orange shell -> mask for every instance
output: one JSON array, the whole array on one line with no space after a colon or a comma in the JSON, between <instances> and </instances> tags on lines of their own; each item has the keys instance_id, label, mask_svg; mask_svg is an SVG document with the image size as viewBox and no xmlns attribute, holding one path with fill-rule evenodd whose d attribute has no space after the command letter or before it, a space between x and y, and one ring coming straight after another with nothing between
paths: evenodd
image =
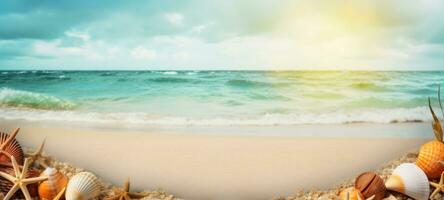
<instances>
[{"instance_id":1,"label":"orange shell","mask_svg":"<svg viewBox=\"0 0 444 200\"><path fill-rule=\"evenodd\" d=\"M416 161L416 165L422 169L425 173L429 179L435 179L440 177L442 172L444 171L444 165L439 162L440 161L444 161L444 143L443 143L439 141L435 140L433 141L427 142L426 144L422 145L421 149L420 149L418 157Z\"/></svg>"},{"instance_id":2,"label":"orange shell","mask_svg":"<svg viewBox=\"0 0 444 200\"><path fill-rule=\"evenodd\" d=\"M11 143L9 145L8 144L4 150L6 153L14 157L16 160L18 164L22 165L24 160L24 154L22 149L20 145L16 139L13 139ZM0 146L8 139L9 135L10 134L0 132ZM10 162L10 157L9 157L3 153L0 153L0 162Z\"/></svg>"},{"instance_id":3,"label":"orange shell","mask_svg":"<svg viewBox=\"0 0 444 200\"><path fill-rule=\"evenodd\" d=\"M360 191L353 187L350 187L345 189L340 192L339 196L341 200L347 200L347 194L348 192L349 194L349 198L348 200L363 200L364 198Z\"/></svg>"},{"instance_id":4,"label":"orange shell","mask_svg":"<svg viewBox=\"0 0 444 200\"><path fill-rule=\"evenodd\" d=\"M62 190L67 186L68 181L68 177L63 174L60 172L52 168L48 168L40 175L43 176L47 176L48 178L49 179L43 182L39 185L38 190L39 195L42 200L51 200Z\"/></svg>"}]
</instances>

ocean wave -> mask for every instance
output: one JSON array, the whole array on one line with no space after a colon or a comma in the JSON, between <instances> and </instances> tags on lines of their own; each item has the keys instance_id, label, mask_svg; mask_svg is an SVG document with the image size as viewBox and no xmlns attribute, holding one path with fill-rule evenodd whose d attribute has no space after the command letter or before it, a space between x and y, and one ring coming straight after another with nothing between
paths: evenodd
<instances>
[{"instance_id":1,"label":"ocean wave","mask_svg":"<svg viewBox=\"0 0 444 200\"><path fill-rule=\"evenodd\" d=\"M179 73L175 71L164 71L166 72L161 72L161 74L168 75L176 75Z\"/></svg>"},{"instance_id":2,"label":"ocean wave","mask_svg":"<svg viewBox=\"0 0 444 200\"><path fill-rule=\"evenodd\" d=\"M160 78L147 79L150 81L160 83L183 83L190 82L193 80L184 78L168 77L158 77Z\"/></svg>"},{"instance_id":3,"label":"ocean wave","mask_svg":"<svg viewBox=\"0 0 444 200\"><path fill-rule=\"evenodd\" d=\"M33 109L52 110L68 110L74 108L74 104L68 101L52 96L44 94L12 89L8 88L0 88L0 106L3 107L29 108Z\"/></svg>"},{"instance_id":4,"label":"ocean wave","mask_svg":"<svg viewBox=\"0 0 444 200\"><path fill-rule=\"evenodd\" d=\"M14 108L0 108L0 112L3 113L0 118L12 120L17 119L21 119L33 121L51 121L97 123L128 124L157 125L180 126L198 126L202 125L211 126L227 126L250 125L266 126L287 125L312 124L337 124L360 123L391 123L414 122L422 122L431 120L430 114L425 106L416 108L406 109L402 108L390 109L359 110L348 112L334 112L319 114L308 113L300 114L292 114L284 112L265 113L261 115L249 117L203 118L190 118L174 116L159 116L141 112L133 113L110 113L88 112L74 111L34 110Z\"/></svg>"},{"instance_id":5,"label":"ocean wave","mask_svg":"<svg viewBox=\"0 0 444 200\"><path fill-rule=\"evenodd\" d=\"M382 86L378 85L374 83L368 82L360 82L358 83L354 83L350 85L352 88L360 90L364 90L379 91L384 91L389 89Z\"/></svg>"},{"instance_id":6,"label":"ocean wave","mask_svg":"<svg viewBox=\"0 0 444 200\"><path fill-rule=\"evenodd\" d=\"M240 79L234 79L226 82L226 86L227 85L235 87L244 88L261 87L265 87L272 86L271 84L264 82L248 80Z\"/></svg>"}]
</instances>

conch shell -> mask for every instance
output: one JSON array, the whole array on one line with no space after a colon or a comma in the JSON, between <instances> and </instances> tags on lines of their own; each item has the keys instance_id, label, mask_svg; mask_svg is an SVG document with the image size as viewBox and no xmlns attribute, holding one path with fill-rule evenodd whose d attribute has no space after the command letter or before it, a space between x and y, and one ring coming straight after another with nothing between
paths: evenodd
<instances>
[{"instance_id":1,"label":"conch shell","mask_svg":"<svg viewBox=\"0 0 444 200\"><path fill-rule=\"evenodd\" d=\"M53 200L67 185L68 181L68 177L63 174L55 169L53 168L48 168L43 172L42 172L41 176L45 176L49 179L45 181L40 184L38 190L39 195L42 200Z\"/></svg>"},{"instance_id":2,"label":"conch shell","mask_svg":"<svg viewBox=\"0 0 444 200\"><path fill-rule=\"evenodd\" d=\"M100 193L101 191L101 186L99 181L97 177L93 174L89 172L81 172L72 177L70 181L68 183L65 195L66 200L87 200L96 198Z\"/></svg>"}]
</instances>

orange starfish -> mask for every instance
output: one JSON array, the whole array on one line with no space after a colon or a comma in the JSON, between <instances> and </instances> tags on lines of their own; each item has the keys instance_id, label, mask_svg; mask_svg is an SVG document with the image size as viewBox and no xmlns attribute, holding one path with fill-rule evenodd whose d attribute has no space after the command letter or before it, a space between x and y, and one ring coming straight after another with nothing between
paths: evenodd
<instances>
[{"instance_id":1,"label":"orange starfish","mask_svg":"<svg viewBox=\"0 0 444 200\"><path fill-rule=\"evenodd\" d=\"M130 192L130 183L128 178L125 182L123 190L121 189L116 189L115 192L116 193L114 196L106 198L106 200L124 200L139 199L148 196L148 194L146 193L136 193Z\"/></svg>"},{"instance_id":2,"label":"orange starfish","mask_svg":"<svg viewBox=\"0 0 444 200\"><path fill-rule=\"evenodd\" d=\"M10 190L6 195L3 200L8 200L20 189L25 197L26 200L32 200L32 199L28 190L27 185L37 183L49 179L46 177L40 177L26 178L28 170L29 164L29 159L25 159L25 162L22 170L21 170L14 157L11 157L13 168L15 172L15 176L12 176L6 173L2 172L0 172L0 176L6 179L14 184L12 188Z\"/></svg>"}]
</instances>

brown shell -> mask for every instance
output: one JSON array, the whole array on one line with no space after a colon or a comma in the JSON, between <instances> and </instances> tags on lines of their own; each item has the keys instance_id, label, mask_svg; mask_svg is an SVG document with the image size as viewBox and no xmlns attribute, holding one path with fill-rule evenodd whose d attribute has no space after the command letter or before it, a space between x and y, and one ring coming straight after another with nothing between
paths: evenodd
<instances>
[{"instance_id":1,"label":"brown shell","mask_svg":"<svg viewBox=\"0 0 444 200\"><path fill-rule=\"evenodd\" d=\"M24 160L24 153L21 146L20 145L16 139L14 138L10 144L6 146L6 147L4 150L6 153L12 156L14 156L18 164L22 165ZM1 132L0 133L0 146L8 139L9 135L9 134ZM10 157L4 154L5 153L0 153L0 162L10 162Z\"/></svg>"},{"instance_id":2,"label":"brown shell","mask_svg":"<svg viewBox=\"0 0 444 200\"><path fill-rule=\"evenodd\" d=\"M53 200L60 192L61 191L67 186L68 182L68 177L63 174L60 172L52 168L48 168L40 175L45 176L47 176L48 178L49 179L43 182L39 185L38 190L39 195L42 200Z\"/></svg>"},{"instance_id":3,"label":"brown shell","mask_svg":"<svg viewBox=\"0 0 444 200\"><path fill-rule=\"evenodd\" d=\"M385 197L386 193L386 188L383 180L376 174L372 172L365 172L358 176L355 181L355 188L359 190L365 198L369 198L375 195L374 200L381 200Z\"/></svg>"},{"instance_id":4,"label":"brown shell","mask_svg":"<svg viewBox=\"0 0 444 200\"><path fill-rule=\"evenodd\" d=\"M13 185L13 183L1 177L0 178L0 193L7 194ZM28 190L30 194L33 199L37 199L38 197L38 183L34 183L36 184L31 184L27 186ZM39 177L40 173L38 170L32 169L28 169L28 172L26 178L37 177ZM10 174L10 175L15 176L15 172L14 172L13 168L0 168L0 171ZM11 199L25 199L21 191L17 191L13 196Z\"/></svg>"},{"instance_id":5,"label":"brown shell","mask_svg":"<svg viewBox=\"0 0 444 200\"><path fill-rule=\"evenodd\" d=\"M443 143L439 141L436 140L428 142L421 147L416 161L416 165L422 169L425 173L429 179L436 179L440 177L442 172L444 171L444 165L441 164L440 161L444 161L444 143Z\"/></svg>"},{"instance_id":6,"label":"brown shell","mask_svg":"<svg viewBox=\"0 0 444 200\"><path fill-rule=\"evenodd\" d=\"M350 187L341 191L339 195L340 199L342 200L363 200L364 198L361 192L355 188L354 187ZM348 199L347 198L347 192L349 196L348 195Z\"/></svg>"}]
</instances>

